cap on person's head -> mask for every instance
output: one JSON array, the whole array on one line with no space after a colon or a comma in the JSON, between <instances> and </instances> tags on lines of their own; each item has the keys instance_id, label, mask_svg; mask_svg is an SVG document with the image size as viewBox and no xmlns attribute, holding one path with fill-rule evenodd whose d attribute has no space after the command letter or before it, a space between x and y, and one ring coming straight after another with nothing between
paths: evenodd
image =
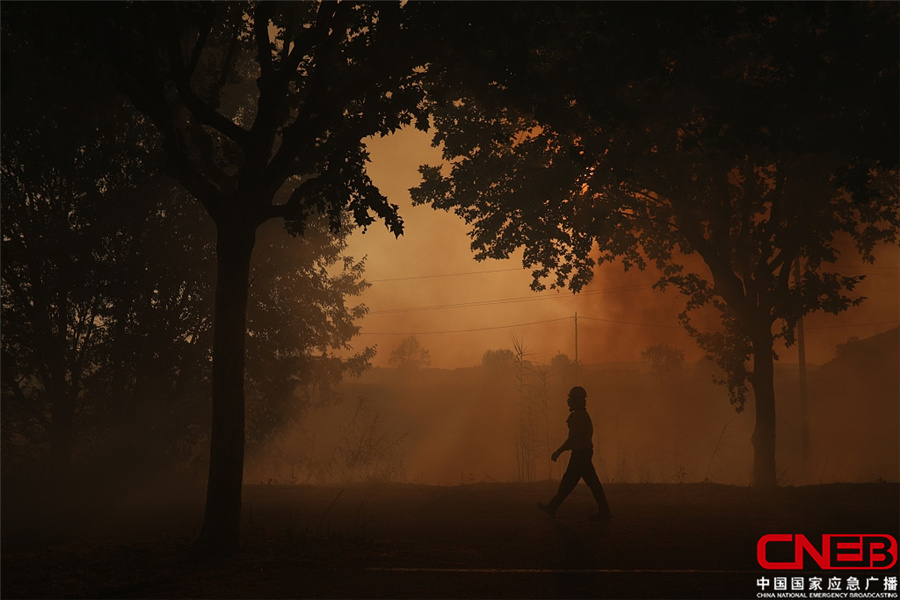
<instances>
[{"instance_id":1,"label":"cap on person's head","mask_svg":"<svg viewBox=\"0 0 900 600\"><path fill-rule=\"evenodd\" d=\"M586 391L583 387L579 386L575 386L570 390L569 395L568 393L569 398L577 398L586 399Z\"/></svg>"},{"instance_id":2,"label":"cap on person's head","mask_svg":"<svg viewBox=\"0 0 900 600\"><path fill-rule=\"evenodd\" d=\"M580 386L575 386L569 391L567 402L570 408L584 408L586 405L586 392L584 388Z\"/></svg>"}]
</instances>

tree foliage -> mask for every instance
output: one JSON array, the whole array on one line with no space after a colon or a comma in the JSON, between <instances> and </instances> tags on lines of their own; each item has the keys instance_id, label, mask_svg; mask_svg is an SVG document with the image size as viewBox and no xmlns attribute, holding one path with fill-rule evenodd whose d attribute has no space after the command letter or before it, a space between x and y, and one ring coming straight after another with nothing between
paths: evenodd
<instances>
[{"instance_id":1,"label":"tree foliage","mask_svg":"<svg viewBox=\"0 0 900 600\"><path fill-rule=\"evenodd\" d=\"M430 367L431 363L430 352L423 347L416 336L408 336L403 339L398 346L391 353L389 360L389 366L393 368L411 370L415 370Z\"/></svg>"},{"instance_id":2,"label":"tree foliage","mask_svg":"<svg viewBox=\"0 0 900 600\"><path fill-rule=\"evenodd\" d=\"M48 446L61 464L74 454L82 458L121 457L130 471L203 462L208 455L210 419L208 401L214 331L216 229L202 220L202 208L159 171L166 158L155 151L159 134L118 96L105 68L97 68L98 41L110 42L106 26L131 27L121 18L131 7L24 4L3 7L3 105L7 118L3 131L3 450ZM291 244L270 227L261 232L256 259L250 271L257 295L248 310L247 442L255 447L311 407L336 400L335 385L345 373L360 373L375 351L346 352L365 308L349 300L363 289L363 263L345 256L347 228L337 234L327 215L305 215L305 236ZM224 45L214 45L206 59L223 67L218 80L205 79L200 87L219 85L234 114L247 115L246 54L238 52L245 25L242 20ZM193 159L203 159L205 131L191 132ZM36 73L54 72L61 94ZM160 11L194 10L183 5L156 8ZM133 54L116 60L137 59L138 48L122 45ZM229 157L214 151L220 167Z\"/></svg>"},{"instance_id":3,"label":"tree foliage","mask_svg":"<svg viewBox=\"0 0 900 600\"><path fill-rule=\"evenodd\" d=\"M342 400L337 387L345 375L357 376L370 367L376 348L368 346L355 353L349 344L361 329L356 322L368 312L365 305L351 303L369 285L362 280L365 264L346 255L346 235L334 235L325 218L309 225L304 236L296 240L288 238L273 225L262 229L251 276L257 299L248 309L247 384L248 421L247 436L250 447L258 447L272 436L298 420L309 411Z\"/></svg>"},{"instance_id":4,"label":"tree foliage","mask_svg":"<svg viewBox=\"0 0 900 600\"><path fill-rule=\"evenodd\" d=\"M655 344L648 347L641 352L642 360L648 363L651 367L661 378L666 375L674 371L682 370L684 362L684 353L680 350L671 347L664 344Z\"/></svg>"},{"instance_id":5,"label":"tree foliage","mask_svg":"<svg viewBox=\"0 0 900 600\"><path fill-rule=\"evenodd\" d=\"M89 21L102 61L110 67L119 87L160 132L170 172L206 210L216 227L216 280L212 382L213 409L207 504L200 542L214 553L235 549L239 536L246 417L244 393L251 263L258 227L272 218L281 222L289 233L302 236L317 216L327 218L332 232L370 225L378 219L399 236L403 220L366 174L366 137L391 133L403 125L428 126L421 108L421 62L410 49L409 5L391 2L375 3L328 2L174 3L96 5Z\"/></svg>"},{"instance_id":6,"label":"tree foliage","mask_svg":"<svg viewBox=\"0 0 900 600\"><path fill-rule=\"evenodd\" d=\"M742 407L749 380L757 400L758 443L774 458L774 393L771 379L774 338L792 342L796 320L813 310L839 312L861 301L851 294L860 280L827 270L849 244L868 262L877 243L896 243L900 218L897 199L897 9L887 4L823 5L747 5L660 5L651 16L634 5L545 5L473 27L473 34L506 32L513 59L506 68L489 60L482 63L490 74L467 86L453 69L436 73L435 143L442 146L447 165L422 167L423 183L413 191L414 201L457 212L471 227L472 246L478 258L504 258L522 247L525 266L533 268L535 290L549 284L579 290L589 282L596 263L619 261L627 268L654 265L663 272L658 287L673 285L688 299L681 321L724 370L732 402ZM723 326L717 331L701 331L692 324L690 312L705 305L717 309ZM775 482L772 459L756 479ZM798 260L807 267L799 281L792 281L791 270ZM699 255L705 268L693 271L684 258ZM517 36L536 42L532 51L522 47Z\"/></svg>"},{"instance_id":7,"label":"tree foliage","mask_svg":"<svg viewBox=\"0 0 900 600\"><path fill-rule=\"evenodd\" d=\"M134 235L141 230L135 216L122 205L110 207L106 198L125 199L144 179L141 172L150 158L141 141L147 133L138 127L104 127L97 113L86 112L84 121L76 124L61 118L62 109L45 99L46 113L36 109L35 89L19 79L25 67L43 62L24 54L35 51L25 40L12 34L6 26L4 51L23 61L7 73L12 89L4 95L4 109L20 118L3 128L0 185L2 189L2 292L3 302L2 373L5 447L13 435L22 440L40 439L49 450L55 476L65 476L76 443L75 426L87 409L87 390L99 380L98 370L109 358L108 340L114 333L115 312L122 295L121 281ZM122 110L101 93L88 93L108 119L122 118Z\"/></svg>"},{"instance_id":8,"label":"tree foliage","mask_svg":"<svg viewBox=\"0 0 900 600\"><path fill-rule=\"evenodd\" d=\"M21 152L22 133L4 140L3 181L3 435L7 458L29 453L31 467L40 447L48 450L62 477L73 459L101 461L109 467L142 473L165 466L191 469L207 457L209 418L206 398L211 365L214 235L191 200L167 179L153 173L152 161L125 162L105 139L103 156L108 159L88 166L80 157L101 155L96 149L83 153L76 147L67 173L55 165L43 168L38 160ZM258 259L252 271L260 299L249 308L250 337L247 374L248 443L255 448L312 407L337 400L336 386L345 372L360 373L375 354L371 347L342 359L334 356L335 350L346 350L365 308L348 302L362 290L363 264L344 255L345 239L333 235L323 219L289 249L283 236L271 231L259 241ZM110 128L123 127L123 122L112 118Z\"/></svg>"},{"instance_id":9,"label":"tree foliage","mask_svg":"<svg viewBox=\"0 0 900 600\"><path fill-rule=\"evenodd\" d=\"M307 221L315 213L327 215L334 230L353 222L365 227L380 217L395 234L402 232L402 220L366 174L367 153L361 140L372 135L384 135L410 123L427 126L417 109L420 97L412 58L396 52L405 35L399 4L311 3L231 3L223 5L178 2L161 5L131 4L100 10L105 59L113 62L119 85L140 110L148 115L163 135L172 170L218 223L229 217L228 210L241 209L257 224L272 218L283 218L289 230L302 235ZM254 200L232 206L225 199L251 192Z\"/></svg>"},{"instance_id":10,"label":"tree foliage","mask_svg":"<svg viewBox=\"0 0 900 600\"><path fill-rule=\"evenodd\" d=\"M486 350L483 355L481 363L483 367L490 369L505 369L512 366L515 360L515 354L509 349L503 348L494 350Z\"/></svg>"}]
</instances>

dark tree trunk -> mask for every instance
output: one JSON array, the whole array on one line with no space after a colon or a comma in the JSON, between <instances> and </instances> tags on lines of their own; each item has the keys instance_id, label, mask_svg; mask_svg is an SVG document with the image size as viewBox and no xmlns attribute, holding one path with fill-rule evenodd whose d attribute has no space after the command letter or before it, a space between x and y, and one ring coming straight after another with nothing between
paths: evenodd
<instances>
[{"instance_id":1,"label":"dark tree trunk","mask_svg":"<svg viewBox=\"0 0 900 600\"><path fill-rule=\"evenodd\" d=\"M774 379L774 356L772 335L768 327L763 327L753 338L754 358L753 375L751 379L755 397L756 415L755 429L752 438L754 450L753 486L763 488L776 487L775 453L776 447L776 421Z\"/></svg>"},{"instance_id":2,"label":"dark tree trunk","mask_svg":"<svg viewBox=\"0 0 900 600\"><path fill-rule=\"evenodd\" d=\"M238 218L235 223L219 224L217 230L217 266L212 381L212 419L209 472L206 505L199 545L205 550L216 553L226 553L235 549L239 540L241 509L241 494L244 452L244 377L246 314L249 286L250 263L255 237L255 226Z\"/></svg>"}]
</instances>

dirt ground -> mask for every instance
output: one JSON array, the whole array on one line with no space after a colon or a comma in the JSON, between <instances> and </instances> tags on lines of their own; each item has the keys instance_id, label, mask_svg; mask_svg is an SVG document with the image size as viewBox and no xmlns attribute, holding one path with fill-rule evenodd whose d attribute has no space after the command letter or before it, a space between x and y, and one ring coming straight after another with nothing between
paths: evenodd
<instances>
[{"instance_id":1,"label":"dirt ground","mask_svg":"<svg viewBox=\"0 0 900 600\"><path fill-rule=\"evenodd\" d=\"M202 516L202 491L122 494L97 489L57 504L50 496L28 502L5 493L2 509L2 598L510 598L757 598L756 578L766 574L756 562L756 542L767 533L802 533L811 538L826 533L877 533L897 536L900 529L900 484L840 484L782 488L766 493L748 488L705 484L610 484L605 487L615 518L605 525L588 520L595 507L586 486L580 485L552 520L536 509L535 501L550 499L556 482L490 483L445 487L392 484L321 487L295 486L247 486L244 493L243 542L237 555L215 560L198 555L191 546Z\"/></svg>"}]
</instances>

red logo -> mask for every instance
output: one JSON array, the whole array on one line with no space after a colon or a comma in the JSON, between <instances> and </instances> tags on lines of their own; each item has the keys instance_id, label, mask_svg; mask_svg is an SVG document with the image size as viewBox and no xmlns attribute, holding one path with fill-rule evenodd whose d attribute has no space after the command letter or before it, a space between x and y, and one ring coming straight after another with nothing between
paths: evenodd
<instances>
[{"instance_id":1,"label":"red logo","mask_svg":"<svg viewBox=\"0 0 900 600\"><path fill-rule=\"evenodd\" d=\"M849 569L860 570L890 569L897 563L898 553L898 542L893 536L880 534L823 534L818 548L803 534L771 534L762 536L757 545L757 558L761 568L773 570L803 569L806 555L810 558L823 570ZM778 558L769 560L775 554Z\"/></svg>"}]
</instances>

